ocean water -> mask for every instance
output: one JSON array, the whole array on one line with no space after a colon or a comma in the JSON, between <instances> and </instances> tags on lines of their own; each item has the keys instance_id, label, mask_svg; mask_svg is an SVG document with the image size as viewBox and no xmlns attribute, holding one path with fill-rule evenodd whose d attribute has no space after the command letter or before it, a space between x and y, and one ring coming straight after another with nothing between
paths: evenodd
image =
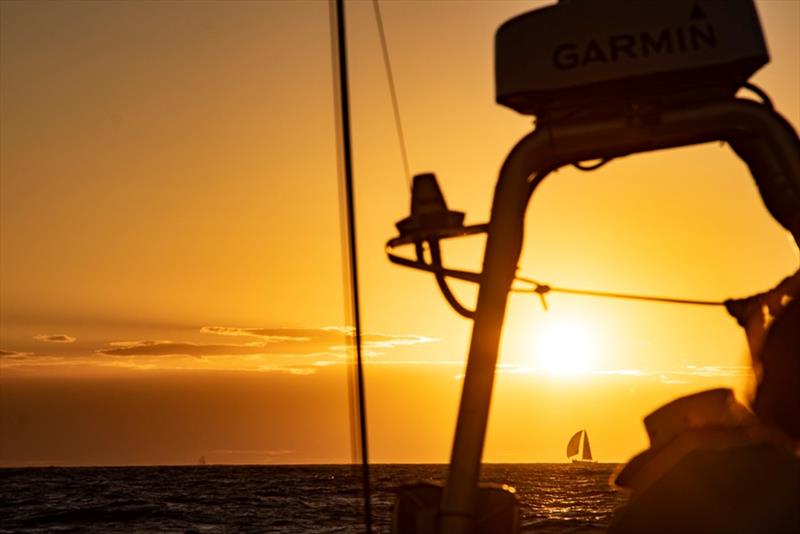
<instances>
[{"instance_id":1,"label":"ocean water","mask_svg":"<svg viewBox=\"0 0 800 534\"><path fill-rule=\"evenodd\" d=\"M209 533L214 532L267 532L284 534L345 533L363 532L360 513L361 483L358 470L350 466L213 466L0 469L0 532L88 532L92 533L139 532ZM569 532L599 532L605 529L615 508L625 499L609 487L608 480L615 466L610 464L575 466L564 464L492 464L483 467L483 479L488 482L508 483L516 488L521 507L523 531L554 533ZM446 465L376 465L372 467L374 516L378 532L388 532L393 498L392 489L402 484L429 479L442 479L446 472Z\"/></svg>"}]
</instances>

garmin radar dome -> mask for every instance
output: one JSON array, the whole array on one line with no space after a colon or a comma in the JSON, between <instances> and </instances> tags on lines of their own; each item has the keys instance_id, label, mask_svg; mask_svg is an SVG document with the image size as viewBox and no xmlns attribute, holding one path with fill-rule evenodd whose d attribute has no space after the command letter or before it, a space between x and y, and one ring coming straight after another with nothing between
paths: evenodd
<instances>
[{"instance_id":1,"label":"garmin radar dome","mask_svg":"<svg viewBox=\"0 0 800 534\"><path fill-rule=\"evenodd\" d=\"M505 22L496 33L495 54L496 101L521 113L539 115L554 109L577 107L624 99L645 100L656 96L662 104L671 101L733 95L752 74L770 60L756 10L751 0L673 0L666 2L618 0L563 0L557 4L529 12Z\"/></svg>"}]
</instances>

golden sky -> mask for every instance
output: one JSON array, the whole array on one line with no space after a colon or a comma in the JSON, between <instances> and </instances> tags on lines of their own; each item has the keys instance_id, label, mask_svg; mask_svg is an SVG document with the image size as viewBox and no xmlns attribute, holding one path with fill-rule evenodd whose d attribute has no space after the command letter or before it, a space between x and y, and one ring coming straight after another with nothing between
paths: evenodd
<instances>
[{"instance_id":1,"label":"golden sky","mask_svg":"<svg viewBox=\"0 0 800 534\"><path fill-rule=\"evenodd\" d=\"M0 2L0 351L0 465L148 464L193 463L203 454L212 463L349 462L344 297L327 3L320 1L264 2ZM727 147L715 144L620 159L591 174L564 168L546 181L530 204L521 272L554 285L719 300L764 290L797 269L799 254L787 235L769 216L745 167ZM487 461L561 461L566 440L576 429L587 428L600 461L622 461L646 445L640 419L663 402L688 392L729 384L746 398L748 379L744 335L723 310L552 296L545 314L535 298L522 295L510 299L485 455ZM429 276L389 264L382 248L408 210L408 200L371 3L348 3L358 230L367 357L367 391L371 453L373 461L447 462L471 323L450 310ZM468 223L486 222L499 166L514 143L532 128L530 119L493 103L493 34L500 22L548 1L383 2L382 6L413 173L435 170L451 208L466 211ZM796 129L800 124L800 1L766 0L756 2L773 60L754 77ZM483 240L476 238L446 246L448 265L478 269ZM459 295L471 304L475 289L458 286Z\"/></svg>"}]
</instances>

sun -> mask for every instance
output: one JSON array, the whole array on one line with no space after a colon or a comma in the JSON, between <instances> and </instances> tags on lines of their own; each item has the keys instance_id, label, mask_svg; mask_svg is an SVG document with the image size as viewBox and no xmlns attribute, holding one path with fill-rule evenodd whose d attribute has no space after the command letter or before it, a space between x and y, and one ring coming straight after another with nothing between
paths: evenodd
<instances>
[{"instance_id":1,"label":"sun","mask_svg":"<svg viewBox=\"0 0 800 534\"><path fill-rule=\"evenodd\" d=\"M596 358L597 340L591 328L583 322L578 320L550 320L541 325L537 330L532 341L533 347L533 357L537 368L549 374L556 375L576 375L588 373L592 370Z\"/></svg>"}]
</instances>

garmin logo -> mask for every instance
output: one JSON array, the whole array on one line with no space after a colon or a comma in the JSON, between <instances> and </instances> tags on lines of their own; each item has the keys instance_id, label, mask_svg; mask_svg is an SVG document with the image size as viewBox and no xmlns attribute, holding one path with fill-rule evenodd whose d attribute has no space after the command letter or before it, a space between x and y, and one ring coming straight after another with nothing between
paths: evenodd
<instances>
[{"instance_id":1,"label":"garmin logo","mask_svg":"<svg viewBox=\"0 0 800 534\"><path fill-rule=\"evenodd\" d=\"M708 23L704 25L692 24L685 27L663 29L656 34L645 32L637 34L618 34L601 41L593 40L582 46L572 43L566 43L556 47L553 53L553 63L556 68L563 70L573 69L590 65L615 63L623 59L640 59L654 56L690 52L718 47L713 25Z\"/></svg>"}]
</instances>

